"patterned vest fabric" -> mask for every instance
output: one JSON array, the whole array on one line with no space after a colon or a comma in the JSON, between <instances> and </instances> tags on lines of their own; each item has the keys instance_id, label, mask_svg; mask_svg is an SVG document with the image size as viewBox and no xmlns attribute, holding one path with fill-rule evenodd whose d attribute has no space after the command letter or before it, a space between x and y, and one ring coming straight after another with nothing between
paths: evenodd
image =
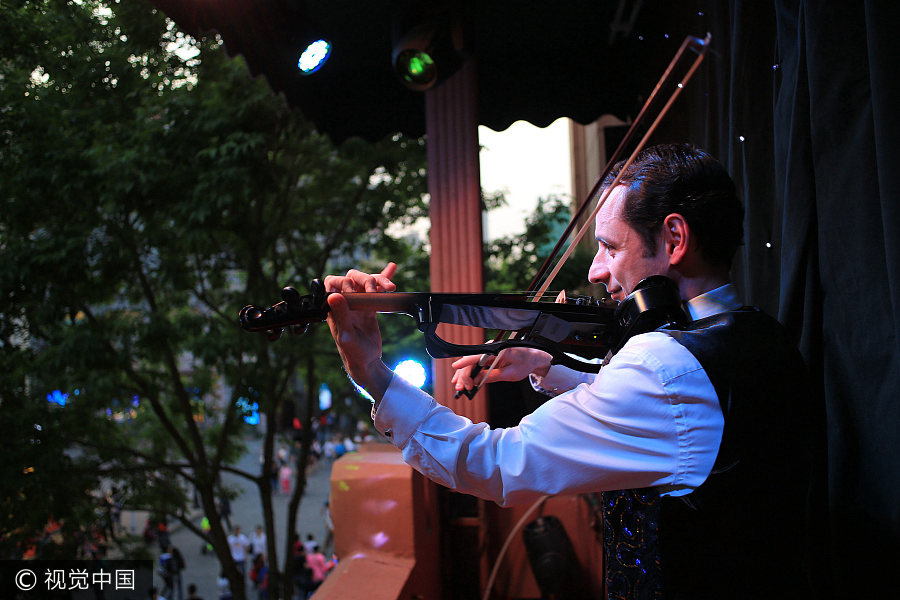
<instances>
[{"instance_id":1,"label":"patterned vest fabric","mask_svg":"<svg viewBox=\"0 0 900 600\"><path fill-rule=\"evenodd\" d=\"M807 511L812 477L812 393L802 358L780 323L756 309L747 308L696 320L683 330L659 330L672 336L696 357L715 388L725 419L722 442L711 474L699 488L682 497L662 497L653 489L613 491L603 493L604 538L607 596L610 600L677 599L797 599L810 598L807 549L809 526Z\"/></svg>"}]
</instances>

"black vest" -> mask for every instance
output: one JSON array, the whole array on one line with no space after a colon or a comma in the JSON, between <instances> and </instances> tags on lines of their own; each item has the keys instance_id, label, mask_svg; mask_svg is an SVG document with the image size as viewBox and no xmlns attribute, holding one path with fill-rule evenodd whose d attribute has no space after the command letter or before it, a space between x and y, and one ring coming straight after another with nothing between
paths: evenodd
<instances>
[{"instance_id":1,"label":"black vest","mask_svg":"<svg viewBox=\"0 0 900 600\"><path fill-rule=\"evenodd\" d=\"M738 599L809 598L806 557L808 524L806 516L812 469L811 434L812 419L811 392L802 357L779 323L756 309L742 309L695 321L683 330L660 330L677 340L696 357L714 385L724 416L723 436L713 470L705 482L690 494L680 497L662 497L652 488L603 493L605 562L608 599Z\"/></svg>"}]
</instances>

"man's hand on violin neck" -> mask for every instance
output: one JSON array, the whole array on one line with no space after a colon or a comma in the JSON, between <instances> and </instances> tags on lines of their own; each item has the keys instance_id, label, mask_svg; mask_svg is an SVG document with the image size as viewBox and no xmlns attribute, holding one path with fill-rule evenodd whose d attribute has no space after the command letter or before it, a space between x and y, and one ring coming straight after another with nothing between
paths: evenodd
<instances>
[{"instance_id":1,"label":"man's hand on violin neck","mask_svg":"<svg viewBox=\"0 0 900 600\"><path fill-rule=\"evenodd\" d=\"M327 300L330 309L327 319L331 332L348 374L377 401L383 397L393 375L389 368L381 361L382 343L380 332L374 311L350 310L346 298L340 294L331 294ZM327 276L324 281L326 292L380 292L393 291L397 288L390 280L397 268L396 263L389 263L380 274L367 274L357 270L351 270L344 276Z\"/></svg>"},{"instance_id":2,"label":"man's hand on violin neck","mask_svg":"<svg viewBox=\"0 0 900 600\"><path fill-rule=\"evenodd\" d=\"M390 261L379 274L370 274L352 269L344 276L325 276L324 284L326 292L390 292L396 290L396 286L391 280L397 270L397 265Z\"/></svg>"},{"instance_id":3,"label":"man's hand on violin neck","mask_svg":"<svg viewBox=\"0 0 900 600\"><path fill-rule=\"evenodd\" d=\"M347 373L358 384L367 390L374 399L380 400L389 385L392 373L381 360L382 340L374 312L350 310L346 298L340 294L331 294L327 299L330 309L327 319L328 324Z\"/></svg>"}]
</instances>

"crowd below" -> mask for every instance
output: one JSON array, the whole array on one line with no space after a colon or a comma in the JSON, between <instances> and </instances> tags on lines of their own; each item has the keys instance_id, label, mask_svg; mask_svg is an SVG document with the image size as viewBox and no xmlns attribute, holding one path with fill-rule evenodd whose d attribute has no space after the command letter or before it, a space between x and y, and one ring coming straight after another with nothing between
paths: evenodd
<instances>
[{"instance_id":1,"label":"crowd below","mask_svg":"<svg viewBox=\"0 0 900 600\"><path fill-rule=\"evenodd\" d=\"M250 591L247 596L256 600L267 600L269 596L269 563L267 559L267 536L262 526L258 524L248 537L239 524L232 524L230 500L223 494L217 502L217 513L230 532L227 537L231 557ZM292 563L294 598L299 600L309 599L337 564L337 556L325 554L331 550L333 529L328 502L321 508L327 537L321 545L310 532L304 540L298 532L291 533ZM171 542L165 522L152 523L148 520L144 538L149 544L155 541L159 549L157 571L163 583L161 589L151 589L149 600L205 600L196 596L197 586L189 582L186 596L183 578L185 563L183 555ZM273 458L274 465L270 475L273 494L291 495L294 481L294 470L300 462L300 446L298 441L291 447L279 445ZM320 443L316 439L310 448L309 469L321 460L331 461L357 449L360 440L336 437ZM218 600L231 600L232 595L230 582L221 570L217 578ZM208 538L201 541L201 553L209 553L214 550ZM200 524L201 530L208 535L211 521L204 515Z\"/></svg>"}]
</instances>

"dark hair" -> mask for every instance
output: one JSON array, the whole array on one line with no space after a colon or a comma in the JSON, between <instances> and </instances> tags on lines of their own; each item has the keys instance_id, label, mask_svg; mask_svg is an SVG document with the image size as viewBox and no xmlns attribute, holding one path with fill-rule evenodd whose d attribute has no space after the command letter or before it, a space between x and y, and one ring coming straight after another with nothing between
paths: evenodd
<instances>
[{"instance_id":1,"label":"dark hair","mask_svg":"<svg viewBox=\"0 0 900 600\"><path fill-rule=\"evenodd\" d=\"M730 268L733 257L743 238L743 209L736 193L734 182L720 163L708 153L690 144L663 144L643 149L624 172L618 184L628 187L623 207L623 218L641 237L647 252L653 253L663 221L668 214L677 213L684 217L696 237L701 254L709 263ZM625 160L615 165L603 182L604 189L610 185L622 170Z\"/></svg>"}]
</instances>

